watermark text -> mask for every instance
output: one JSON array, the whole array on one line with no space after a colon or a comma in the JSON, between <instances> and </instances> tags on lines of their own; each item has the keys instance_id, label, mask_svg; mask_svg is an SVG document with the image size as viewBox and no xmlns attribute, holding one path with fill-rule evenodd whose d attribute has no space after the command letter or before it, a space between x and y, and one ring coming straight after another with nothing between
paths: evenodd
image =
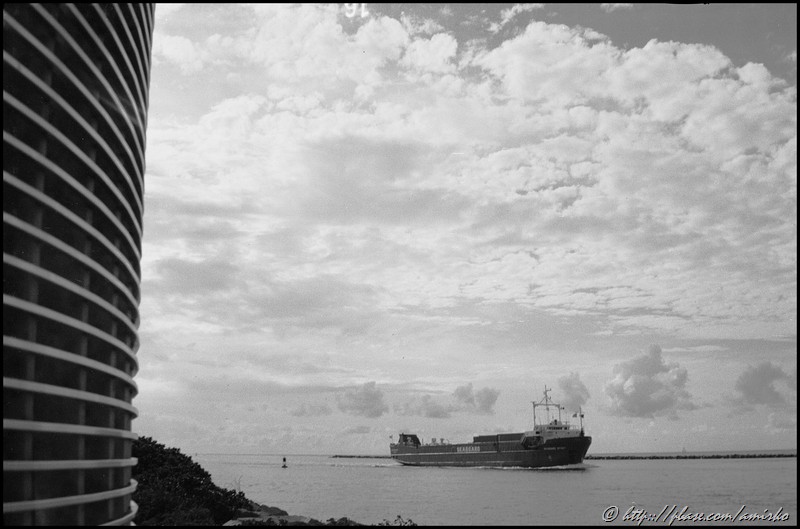
<instances>
[{"instance_id":1,"label":"watermark text","mask_svg":"<svg viewBox=\"0 0 800 529\"><path fill-rule=\"evenodd\" d=\"M676 522L721 522L725 523L746 522L788 522L790 517L789 513L783 512L782 506L775 511L766 508L761 511L751 511L744 505L735 513L704 512L694 511L688 506L666 505L657 513L635 506L631 506L622 514L618 506L612 505L603 510L602 516L603 522L612 522L618 519L623 522L634 523L639 526L647 522L671 525Z\"/></svg>"}]
</instances>

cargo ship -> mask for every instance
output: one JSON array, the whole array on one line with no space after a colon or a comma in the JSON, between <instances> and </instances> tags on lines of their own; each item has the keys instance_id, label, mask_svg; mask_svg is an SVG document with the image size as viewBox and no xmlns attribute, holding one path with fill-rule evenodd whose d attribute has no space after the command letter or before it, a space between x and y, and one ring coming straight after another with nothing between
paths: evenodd
<instances>
[{"instance_id":1,"label":"cargo ship","mask_svg":"<svg viewBox=\"0 0 800 529\"><path fill-rule=\"evenodd\" d=\"M487 467L513 467L534 468L581 464L593 439L584 433L581 409L572 416L580 418L580 428L560 419L564 407L550 400L549 389L545 387L543 400L533 403L533 430L516 433L503 433L473 436L473 442L461 443L451 443L443 439L422 443L416 434L400 433L398 442L390 444L391 457L403 465L420 466ZM540 409L539 418L542 422L537 424L537 408ZM557 419L551 412L554 407L558 413Z\"/></svg>"}]
</instances>

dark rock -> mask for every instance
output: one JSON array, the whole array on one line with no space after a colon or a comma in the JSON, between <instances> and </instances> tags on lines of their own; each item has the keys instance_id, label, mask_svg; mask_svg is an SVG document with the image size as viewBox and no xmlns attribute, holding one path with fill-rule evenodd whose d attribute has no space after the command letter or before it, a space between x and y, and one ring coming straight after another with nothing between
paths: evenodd
<instances>
[{"instance_id":1,"label":"dark rock","mask_svg":"<svg viewBox=\"0 0 800 529\"><path fill-rule=\"evenodd\" d=\"M235 513L234 518L249 517L258 517L259 513L253 510L237 509Z\"/></svg>"},{"instance_id":2,"label":"dark rock","mask_svg":"<svg viewBox=\"0 0 800 529\"><path fill-rule=\"evenodd\" d=\"M267 515L274 516L288 516L288 512L279 508L275 507L271 507L266 505L261 505L258 510L262 513Z\"/></svg>"}]
</instances>

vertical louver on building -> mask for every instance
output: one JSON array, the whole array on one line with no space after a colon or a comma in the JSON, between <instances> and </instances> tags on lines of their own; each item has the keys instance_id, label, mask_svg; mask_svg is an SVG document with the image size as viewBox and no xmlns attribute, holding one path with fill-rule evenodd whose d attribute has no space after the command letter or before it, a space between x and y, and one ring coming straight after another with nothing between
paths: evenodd
<instances>
[{"instance_id":1,"label":"vertical louver on building","mask_svg":"<svg viewBox=\"0 0 800 529\"><path fill-rule=\"evenodd\" d=\"M137 391L133 377L137 370L144 156L154 4L3 4L3 240L3 386L4 402L3 441L3 503L4 525L129 524L135 515L132 444L131 422L138 412L131 402Z\"/></svg>"}]
</instances>

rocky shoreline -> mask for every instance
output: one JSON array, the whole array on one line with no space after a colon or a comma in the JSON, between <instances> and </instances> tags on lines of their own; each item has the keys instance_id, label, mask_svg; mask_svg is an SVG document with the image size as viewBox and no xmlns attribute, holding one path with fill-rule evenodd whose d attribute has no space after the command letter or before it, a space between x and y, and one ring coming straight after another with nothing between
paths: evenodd
<instances>
[{"instance_id":1,"label":"rocky shoreline","mask_svg":"<svg viewBox=\"0 0 800 529\"><path fill-rule=\"evenodd\" d=\"M250 510L238 510L234 518L223 524L223 526L262 525L312 526L337 525L359 526L364 524L357 523L347 518L334 519L330 519L325 523L310 517L298 515L291 515L287 512L277 507L272 507L251 502Z\"/></svg>"}]
</instances>

